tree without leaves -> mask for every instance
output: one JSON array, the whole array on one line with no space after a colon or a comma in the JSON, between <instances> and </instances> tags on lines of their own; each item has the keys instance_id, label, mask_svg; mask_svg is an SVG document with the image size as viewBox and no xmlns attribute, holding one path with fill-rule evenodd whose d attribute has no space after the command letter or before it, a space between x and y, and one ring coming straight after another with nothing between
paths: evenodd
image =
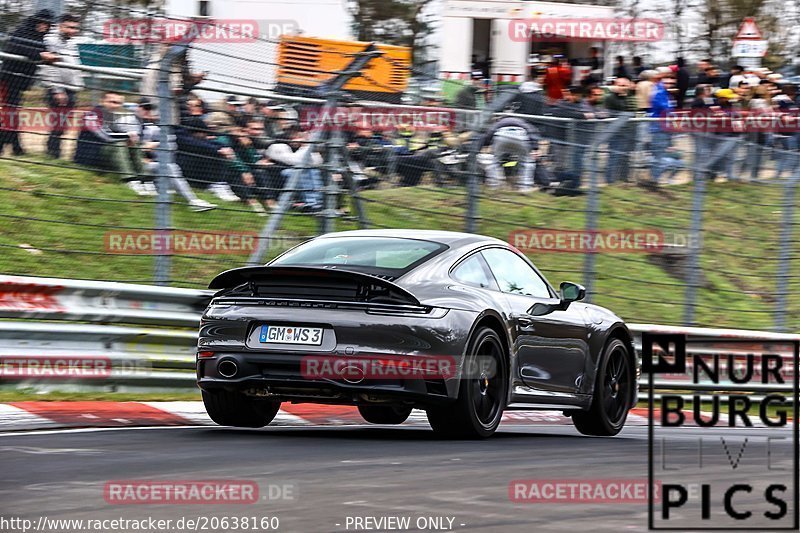
<instances>
[{"instance_id":1,"label":"tree without leaves","mask_svg":"<svg viewBox=\"0 0 800 533\"><path fill-rule=\"evenodd\" d=\"M424 54L419 54L423 41L430 33L432 29L423 16L425 8L431 4L432 0L347 0L345 4L348 11L353 18L352 28L357 40L362 41L408 46L412 49L412 59Z\"/></svg>"}]
</instances>

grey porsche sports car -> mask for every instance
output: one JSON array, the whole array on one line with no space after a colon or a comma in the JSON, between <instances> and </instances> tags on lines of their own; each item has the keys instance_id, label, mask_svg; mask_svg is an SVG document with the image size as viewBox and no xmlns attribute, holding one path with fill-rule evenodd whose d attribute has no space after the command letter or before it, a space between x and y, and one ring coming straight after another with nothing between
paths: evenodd
<instances>
[{"instance_id":1,"label":"grey porsche sports car","mask_svg":"<svg viewBox=\"0 0 800 533\"><path fill-rule=\"evenodd\" d=\"M621 319L605 308L581 302L586 291L579 285L565 281L557 292L526 257L503 241L474 234L415 230L360 230L323 235L292 248L264 266L233 269L219 274L209 285L218 290L201 319L197 359L197 378L209 416L220 425L261 428L272 421L283 401L356 405L366 422L395 425L406 420L413 408L424 409L435 432L454 437L488 437L498 428L504 410L545 409L564 411L582 434L611 436L619 433L636 398L638 370L631 334Z\"/></svg>"}]
</instances>

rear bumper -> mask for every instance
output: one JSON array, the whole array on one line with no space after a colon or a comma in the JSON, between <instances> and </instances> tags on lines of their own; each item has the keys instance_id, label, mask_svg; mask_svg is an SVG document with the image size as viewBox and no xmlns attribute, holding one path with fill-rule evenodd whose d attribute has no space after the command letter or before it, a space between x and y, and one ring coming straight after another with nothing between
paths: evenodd
<instances>
[{"instance_id":1,"label":"rear bumper","mask_svg":"<svg viewBox=\"0 0 800 533\"><path fill-rule=\"evenodd\" d=\"M249 395L272 398L283 401L357 405L386 402L393 403L412 403L416 405L428 405L445 403L454 399L457 393L457 378L443 379L439 376L433 376L429 379L419 378L401 378L371 379L367 378L331 379L324 377L311 378L305 375L301 367L300 356L291 354L219 352L212 357L197 359L197 383L202 390L211 391L221 389L242 392ZM230 361L236 364L236 374L227 378L220 373L220 362L228 365L226 370L231 370ZM348 356L334 357L344 363L348 360Z\"/></svg>"},{"instance_id":2,"label":"rear bumper","mask_svg":"<svg viewBox=\"0 0 800 533\"><path fill-rule=\"evenodd\" d=\"M374 311L363 308L341 308L251 305L221 305L212 303L202 318L197 350L210 357L197 358L197 384L206 391L219 388L242 391L256 395L273 395L282 400L352 404L361 402L388 401L402 401L432 403L454 399L458 390L458 376L404 379L374 379L372 374L357 382L306 375L300 367L304 357L330 358L340 362L368 357L399 357L416 361L426 357L445 357L453 359L459 368L475 315L466 311L439 309L435 313L417 315ZM324 329L322 344L318 346L271 345L260 342L258 333L262 324L302 325ZM237 367L237 374L225 378L217 367L223 361L233 361Z\"/></svg>"}]
</instances>

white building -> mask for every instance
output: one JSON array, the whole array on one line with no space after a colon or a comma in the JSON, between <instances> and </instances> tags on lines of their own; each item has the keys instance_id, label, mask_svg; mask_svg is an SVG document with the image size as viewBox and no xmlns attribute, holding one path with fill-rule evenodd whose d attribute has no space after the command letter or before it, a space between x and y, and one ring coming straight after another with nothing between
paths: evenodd
<instances>
[{"instance_id":1,"label":"white building","mask_svg":"<svg viewBox=\"0 0 800 533\"><path fill-rule=\"evenodd\" d=\"M213 91L201 91L204 97L218 99L221 92L237 91L258 94L273 88L276 80L278 54L277 39L283 33L297 33L310 36L344 40L351 40L351 19L345 7L345 0L165 0L165 15L180 18L208 17L217 21L242 21L253 22L258 29L259 39L254 42L197 42L193 45L190 58L194 70L208 72L208 77L202 86Z\"/></svg>"},{"instance_id":2,"label":"white building","mask_svg":"<svg viewBox=\"0 0 800 533\"><path fill-rule=\"evenodd\" d=\"M583 18L610 19L614 17L613 8L593 5L521 0L437 0L428 7L429 16L437 22L434 33L428 40L434 47L433 59L437 59L441 79L467 80L475 62L491 61L488 74L496 82L523 82L532 60L557 52L573 58L587 57L590 46L598 46L605 52L602 41L577 41L566 39L562 41L536 42L512 39L509 32L511 22L516 19L549 18ZM347 0L165 0L165 11L168 16L183 17L209 17L216 20L235 19L256 22L263 37L274 40L284 30L315 37L345 40L353 40L351 18L346 8ZM194 48L192 59L195 69L210 72L207 85L223 90L238 88L243 91L270 88L274 82L278 48L266 41L255 43L198 43ZM612 66L605 60L607 74Z\"/></svg>"},{"instance_id":3,"label":"white building","mask_svg":"<svg viewBox=\"0 0 800 533\"><path fill-rule=\"evenodd\" d=\"M597 19L614 19L614 10L610 7L592 5L518 0L443 0L442 21L440 44L440 73L444 79L467 79L473 66L473 56L480 64L490 59L489 75L496 82L523 82L530 63L543 56L558 53L571 58L581 58L588 57L590 46L598 46L603 50L603 41L551 40L547 42L537 42L515 39L509 34L512 21L522 19L526 20L555 18L574 19L588 18ZM606 70L610 67L605 60Z\"/></svg>"}]
</instances>

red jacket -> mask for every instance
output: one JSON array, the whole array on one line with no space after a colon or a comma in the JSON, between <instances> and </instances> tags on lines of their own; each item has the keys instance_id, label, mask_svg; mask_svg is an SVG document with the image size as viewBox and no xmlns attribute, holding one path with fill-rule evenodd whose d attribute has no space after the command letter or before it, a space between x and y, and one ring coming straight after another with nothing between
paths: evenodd
<instances>
[{"instance_id":1,"label":"red jacket","mask_svg":"<svg viewBox=\"0 0 800 533\"><path fill-rule=\"evenodd\" d=\"M570 84L572 77L571 68L566 66L551 66L547 68L544 80L545 89L548 97L554 100L560 100L563 96L562 90Z\"/></svg>"}]
</instances>

